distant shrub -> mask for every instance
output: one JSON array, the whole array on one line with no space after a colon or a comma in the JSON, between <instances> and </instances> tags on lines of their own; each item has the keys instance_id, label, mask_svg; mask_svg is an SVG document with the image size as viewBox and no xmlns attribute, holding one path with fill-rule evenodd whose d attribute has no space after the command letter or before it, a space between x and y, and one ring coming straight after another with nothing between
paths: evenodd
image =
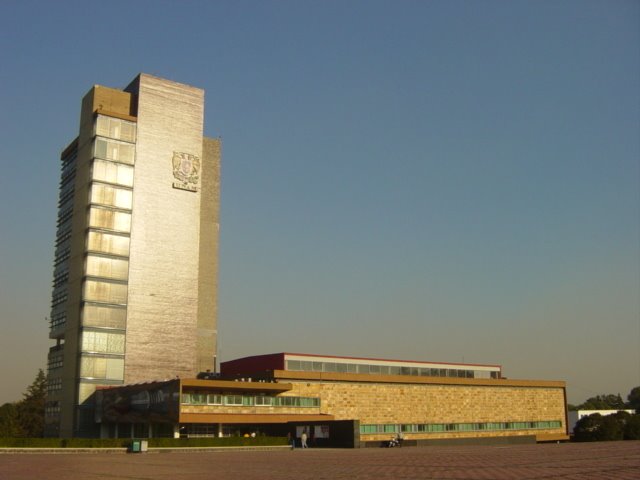
<instances>
[{"instance_id":1,"label":"distant shrub","mask_svg":"<svg viewBox=\"0 0 640 480\"><path fill-rule=\"evenodd\" d=\"M169 448L192 447L222 447L245 446L270 446L287 445L287 439L284 437L267 437L260 436L252 438L233 436L232 437L212 438L214 437L198 438L153 438L149 439L149 447L162 447Z\"/></svg>"},{"instance_id":2,"label":"distant shrub","mask_svg":"<svg viewBox=\"0 0 640 480\"><path fill-rule=\"evenodd\" d=\"M0 448L128 448L132 445L133 439L70 438L65 439L55 438L0 438ZM270 446L287 445L287 439L283 437L273 437L259 436L254 438L238 437L208 438L154 438L148 439L148 447L167 447L171 448L192 447L217 447L252 446Z\"/></svg>"},{"instance_id":3,"label":"distant shrub","mask_svg":"<svg viewBox=\"0 0 640 480\"><path fill-rule=\"evenodd\" d=\"M582 442L591 441L607 441L640 439L640 414L633 415L622 411L612 415L603 416L597 413L581 418L576 424L574 428L574 441Z\"/></svg>"},{"instance_id":4,"label":"distant shrub","mask_svg":"<svg viewBox=\"0 0 640 480\"><path fill-rule=\"evenodd\" d=\"M629 420L626 423L624 427L623 434L625 440L640 440L640 414L635 414L637 415L630 416Z\"/></svg>"}]
</instances>

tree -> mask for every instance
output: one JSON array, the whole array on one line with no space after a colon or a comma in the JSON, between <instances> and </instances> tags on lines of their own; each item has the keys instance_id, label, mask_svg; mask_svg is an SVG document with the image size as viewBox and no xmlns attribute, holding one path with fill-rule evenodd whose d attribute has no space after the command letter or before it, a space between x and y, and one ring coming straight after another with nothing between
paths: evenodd
<instances>
[{"instance_id":1,"label":"tree","mask_svg":"<svg viewBox=\"0 0 640 480\"><path fill-rule=\"evenodd\" d=\"M40 369L34 381L27 389L26 393L23 394L24 398L16 406L18 421L22 432L21 436L30 437L42 437L44 432L44 416L47 378L42 369Z\"/></svg>"},{"instance_id":2,"label":"tree","mask_svg":"<svg viewBox=\"0 0 640 480\"><path fill-rule=\"evenodd\" d=\"M636 414L631 416L626 423L623 430L624 440L640 440L640 414Z\"/></svg>"},{"instance_id":3,"label":"tree","mask_svg":"<svg viewBox=\"0 0 640 480\"><path fill-rule=\"evenodd\" d=\"M609 395L598 395L594 397L591 397L582 404L575 408L579 410L609 410L622 409L626 408L626 404L622 399L621 395L607 394Z\"/></svg>"},{"instance_id":4,"label":"tree","mask_svg":"<svg viewBox=\"0 0 640 480\"><path fill-rule=\"evenodd\" d=\"M22 436L22 430L19 423L18 417L17 404L15 403L6 403L0 407L0 437L17 437Z\"/></svg>"},{"instance_id":5,"label":"tree","mask_svg":"<svg viewBox=\"0 0 640 480\"><path fill-rule=\"evenodd\" d=\"M636 410L636 413L640 413L640 385L631 390L627 398L628 400L628 407Z\"/></svg>"},{"instance_id":6,"label":"tree","mask_svg":"<svg viewBox=\"0 0 640 480\"><path fill-rule=\"evenodd\" d=\"M574 428L574 439L581 442L588 441L598 441L623 440L623 428L620 421L613 415L603 416L597 413L582 418L577 422Z\"/></svg>"}]
</instances>

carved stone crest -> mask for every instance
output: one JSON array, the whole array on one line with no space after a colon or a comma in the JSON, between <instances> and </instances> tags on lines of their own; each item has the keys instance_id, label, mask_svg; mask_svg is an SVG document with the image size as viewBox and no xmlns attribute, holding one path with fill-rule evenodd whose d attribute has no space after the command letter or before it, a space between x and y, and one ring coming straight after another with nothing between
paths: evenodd
<instances>
[{"instance_id":1,"label":"carved stone crest","mask_svg":"<svg viewBox=\"0 0 640 480\"><path fill-rule=\"evenodd\" d=\"M174 151L172 161L174 178L179 181L173 183L172 187L190 191L197 191L199 181L201 164L199 157L186 153Z\"/></svg>"}]
</instances>

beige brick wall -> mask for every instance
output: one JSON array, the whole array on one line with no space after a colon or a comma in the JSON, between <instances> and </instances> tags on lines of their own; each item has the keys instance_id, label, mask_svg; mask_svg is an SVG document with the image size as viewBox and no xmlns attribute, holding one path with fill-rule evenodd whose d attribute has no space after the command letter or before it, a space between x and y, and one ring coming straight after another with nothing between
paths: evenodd
<instances>
[{"instance_id":1,"label":"beige brick wall","mask_svg":"<svg viewBox=\"0 0 640 480\"><path fill-rule=\"evenodd\" d=\"M414 433L404 435L407 439L477 436L522 435L563 435L565 431L565 405L564 388L554 387L490 386L419 384L341 383L296 382L290 394L305 397L321 397L320 413L333 415L336 420L347 419L359 419L361 424L408 424L543 421L560 420L563 426L559 429L540 430L473 432ZM376 435L362 435L365 440L387 439L389 434Z\"/></svg>"}]
</instances>

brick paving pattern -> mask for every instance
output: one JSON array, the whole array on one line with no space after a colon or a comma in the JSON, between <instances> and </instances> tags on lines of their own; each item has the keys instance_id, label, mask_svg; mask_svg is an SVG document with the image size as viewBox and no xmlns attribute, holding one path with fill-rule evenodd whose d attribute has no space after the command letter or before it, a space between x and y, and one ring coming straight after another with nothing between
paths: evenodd
<instances>
[{"instance_id":1,"label":"brick paving pattern","mask_svg":"<svg viewBox=\"0 0 640 480\"><path fill-rule=\"evenodd\" d=\"M163 480L167 479L194 480L226 478L272 480L377 479L439 479L443 480L560 479L565 480L640 479L640 441L622 442L496 446L420 447L346 450L328 449L313 449L289 451L235 451L188 453L96 454L0 454L0 480L24 479L55 480L79 479L88 480Z\"/></svg>"}]
</instances>

